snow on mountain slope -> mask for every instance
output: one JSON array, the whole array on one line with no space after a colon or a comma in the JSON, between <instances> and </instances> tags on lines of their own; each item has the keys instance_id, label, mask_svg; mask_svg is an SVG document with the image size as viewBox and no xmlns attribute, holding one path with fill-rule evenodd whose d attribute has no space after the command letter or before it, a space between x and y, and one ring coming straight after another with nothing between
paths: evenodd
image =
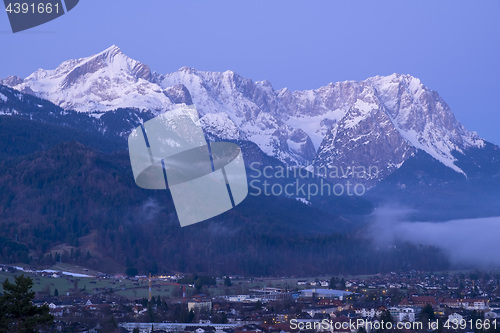
<instances>
[{"instance_id":1,"label":"snow on mountain slope","mask_svg":"<svg viewBox=\"0 0 500 333\"><path fill-rule=\"evenodd\" d=\"M465 173L455 165L456 160L452 152L461 152L470 147L482 147L485 143L476 134L468 131L458 122L449 108L436 92L430 90L421 84L420 80L408 75L395 74L385 77L374 77L358 83L356 100L341 120L333 125L318 151L314 165L353 165L366 167L375 166L382 172L377 177L383 178L397 168L419 148L448 167L460 173Z\"/></svg>"},{"instance_id":2,"label":"snow on mountain slope","mask_svg":"<svg viewBox=\"0 0 500 333\"><path fill-rule=\"evenodd\" d=\"M415 152L415 148L405 139L394 125L385 107L376 96L375 88L363 82L358 98L349 109L345 116L331 127L320 147L313 163L316 170L326 166L327 169L342 168L347 171L340 175L329 176L330 172L323 175L334 180L340 180L337 178L346 178L362 180L372 183L384 178L400 166Z\"/></svg>"},{"instance_id":3,"label":"snow on mountain slope","mask_svg":"<svg viewBox=\"0 0 500 333\"><path fill-rule=\"evenodd\" d=\"M200 71L188 67L184 67L176 72L157 77L157 81L164 88L181 84L188 89L193 102L201 116L201 121L212 135L222 138L235 139L235 130L231 131L231 135L227 137L227 129L223 126L213 126L217 124L229 124L230 128L234 124L238 129L238 139L248 140L257 144L266 154L276 157L289 164L303 164L313 159L316 152L314 146L308 135L303 131L288 125L282 120L282 115L286 114L287 110L280 102L276 92L268 81L254 82L230 71L222 72L224 73ZM224 114L229 118L222 122L220 117L214 118L213 114ZM208 123L209 119L215 120L209 127Z\"/></svg>"},{"instance_id":4,"label":"snow on mountain slope","mask_svg":"<svg viewBox=\"0 0 500 333\"><path fill-rule=\"evenodd\" d=\"M420 80L409 75L402 75L394 74L386 77L376 77L365 80L373 85L378 92L380 100L388 106L388 113L392 120L394 125L403 137L415 147L424 151L447 166L458 172L463 172L454 164L455 160L452 154L453 150L460 152L470 147L476 147L480 148L484 146L484 141L480 139L476 133L470 132L456 119L448 106L436 92L432 91L423 85Z\"/></svg>"},{"instance_id":5,"label":"snow on mountain slope","mask_svg":"<svg viewBox=\"0 0 500 333\"><path fill-rule=\"evenodd\" d=\"M54 70L38 70L23 80L13 76L0 82L19 90L45 98L66 109L97 113L127 107L157 112L168 111L174 103L194 104L200 114L200 123L211 136L223 139L239 139L253 141L267 154L273 156L290 165L326 165L331 167L342 164L377 165L385 176L396 169L417 150L422 150L457 172L463 172L455 164L454 152L461 152L470 147L481 147L485 144L476 134L468 131L457 121L449 108L437 93L427 88L417 79L409 75L376 76L360 82L350 81L331 83L318 89L292 92L288 89L275 90L269 81L254 81L242 77L232 71L220 72L201 71L186 67L165 75L150 72L149 67L124 55L117 46L113 46L98 54L87 58L66 61Z\"/></svg>"},{"instance_id":6,"label":"snow on mountain slope","mask_svg":"<svg viewBox=\"0 0 500 333\"><path fill-rule=\"evenodd\" d=\"M350 106L355 102L360 91L359 84L353 81L331 83L326 86L313 90L300 91L290 92L287 88L278 91L280 102L285 105L289 111L286 115L286 123L293 127L301 129L309 135L314 144L315 149L317 150L330 128L345 116Z\"/></svg>"},{"instance_id":7,"label":"snow on mountain slope","mask_svg":"<svg viewBox=\"0 0 500 333\"><path fill-rule=\"evenodd\" d=\"M149 67L124 55L119 48L114 45L98 54L85 58L69 60L64 62L54 70L39 69L29 76L21 83L14 86L15 89L47 99L64 108L85 112L113 110L122 107L132 107L150 110L163 110L172 105L171 100L165 95L160 87L150 81L151 75Z\"/></svg>"}]
</instances>

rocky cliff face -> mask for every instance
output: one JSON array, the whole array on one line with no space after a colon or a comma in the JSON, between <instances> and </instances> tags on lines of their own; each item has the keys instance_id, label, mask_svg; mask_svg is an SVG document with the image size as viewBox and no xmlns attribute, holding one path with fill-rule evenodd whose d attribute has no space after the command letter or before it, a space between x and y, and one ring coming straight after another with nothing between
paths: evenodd
<instances>
[{"instance_id":1,"label":"rocky cliff face","mask_svg":"<svg viewBox=\"0 0 500 333\"><path fill-rule=\"evenodd\" d=\"M485 144L476 134L468 131L458 122L449 108L437 93L424 86L420 80L409 75L394 74L386 77L378 76L359 82L350 81L334 83L312 90L293 92L287 89L275 90L269 81L254 82L231 71L222 72L210 72L184 67L173 73L163 75L151 72L149 67L124 55L118 47L113 46L98 54L86 58L66 61L54 70L38 70L23 80L15 77L6 78L0 83L49 100L65 109L71 109L100 117L103 113L120 108L132 108L157 114L169 110L176 103L195 104L200 114L200 123L209 135L217 138L246 140L256 143L262 151L290 165L309 166L312 170L323 167L329 169L342 166L376 167L378 174L363 175L370 181L380 180L393 172L419 149L458 173L464 173L455 163L454 153L461 153L470 148L481 148ZM128 129L123 129L119 132L126 134Z\"/></svg>"}]
</instances>

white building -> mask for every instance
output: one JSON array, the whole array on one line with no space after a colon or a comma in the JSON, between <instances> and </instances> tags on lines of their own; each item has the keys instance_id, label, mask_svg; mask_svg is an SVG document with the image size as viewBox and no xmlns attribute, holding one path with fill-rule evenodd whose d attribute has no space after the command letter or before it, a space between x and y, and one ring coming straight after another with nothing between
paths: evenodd
<instances>
[{"instance_id":1,"label":"white building","mask_svg":"<svg viewBox=\"0 0 500 333\"><path fill-rule=\"evenodd\" d=\"M250 295L236 295L232 296L228 296L227 299L230 302L242 302L246 301L250 299Z\"/></svg>"},{"instance_id":2,"label":"white building","mask_svg":"<svg viewBox=\"0 0 500 333\"><path fill-rule=\"evenodd\" d=\"M119 323L118 326L122 327L131 332L135 329L139 330L140 333L150 333L153 327L155 330L178 331L182 331L188 328L194 328L201 329L210 327L211 328L215 328L217 332L227 329L235 329L240 325L232 324L212 324L190 323L135 323L131 322L129 323Z\"/></svg>"},{"instance_id":3,"label":"white building","mask_svg":"<svg viewBox=\"0 0 500 333\"><path fill-rule=\"evenodd\" d=\"M192 310L196 312L210 312L212 307L212 302L210 301L191 301L193 302L188 302L188 310L190 311Z\"/></svg>"},{"instance_id":4,"label":"white building","mask_svg":"<svg viewBox=\"0 0 500 333\"><path fill-rule=\"evenodd\" d=\"M463 298L462 303L463 308L470 310L485 310L489 308L489 300L485 299L464 299Z\"/></svg>"},{"instance_id":5,"label":"white building","mask_svg":"<svg viewBox=\"0 0 500 333\"><path fill-rule=\"evenodd\" d=\"M323 287L328 287L329 285L329 281L323 280L321 282L320 280L320 285Z\"/></svg>"},{"instance_id":6,"label":"white building","mask_svg":"<svg viewBox=\"0 0 500 333\"><path fill-rule=\"evenodd\" d=\"M453 313L448 316L448 320L452 323L454 322L461 323L459 322L465 318L461 315L457 313Z\"/></svg>"},{"instance_id":7,"label":"white building","mask_svg":"<svg viewBox=\"0 0 500 333\"><path fill-rule=\"evenodd\" d=\"M379 317L382 313L382 311L381 310L377 310L373 308L369 309L364 308L360 309L356 309L355 312L357 314L361 317L364 318L372 318Z\"/></svg>"},{"instance_id":8,"label":"white building","mask_svg":"<svg viewBox=\"0 0 500 333\"><path fill-rule=\"evenodd\" d=\"M500 318L500 310L494 310L492 311L486 312L484 313L485 319L495 319Z\"/></svg>"},{"instance_id":9,"label":"white building","mask_svg":"<svg viewBox=\"0 0 500 333\"><path fill-rule=\"evenodd\" d=\"M413 308L409 307L403 307L401 308L397 307L393 307L388 309L388 310L395 321L400 322L414 322L415 320L415 311Z\"/></svg>"},{"instance_id":10,"label":"white building","mask_svg":"<svg viewBox=\"0 0 500 333\"><path fill-rule=\"evenodd\" d=\"M307 289L303 290L300 290L300 297L315 298L337 299L342 300L347 296L351 295L354 293L348 291L342 290L320 289Z\"/></svg>"},{"instance_id":11,"label":"white building","mask_svg":"<svg viewBox=\"0 0 500 333\"><path fill-rule=\"evenodd\" d=\"M334 315L337 312L338 308L336 307L310 307L312 308L307 308L303 310L303 311L307 313L312 317L316 316L314 315L317 314L327 314L330 316Z\"/></svg>"}]
</instances>

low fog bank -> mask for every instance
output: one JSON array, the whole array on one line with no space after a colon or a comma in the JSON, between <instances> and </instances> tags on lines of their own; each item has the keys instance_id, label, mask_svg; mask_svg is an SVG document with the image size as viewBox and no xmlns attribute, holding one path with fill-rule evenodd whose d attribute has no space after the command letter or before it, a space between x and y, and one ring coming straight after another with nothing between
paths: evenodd
<instances>
[{"instance_id":1,"label":"low fog bank","mask_svg":"<svg viewBox=\"0 0 500 333\"><path fill-rule=\"evenodd\" d=\"M376 209L372 216L372 222L369 226L369 235L380 245L389 245L399 241L436 247L444 251L449 257L451 263L455 265L482 268L495 266L500 268L500 217L454 220L439 222L409 222L406 218L414 211L398 207Z\"/></svg>"}]
</instances>

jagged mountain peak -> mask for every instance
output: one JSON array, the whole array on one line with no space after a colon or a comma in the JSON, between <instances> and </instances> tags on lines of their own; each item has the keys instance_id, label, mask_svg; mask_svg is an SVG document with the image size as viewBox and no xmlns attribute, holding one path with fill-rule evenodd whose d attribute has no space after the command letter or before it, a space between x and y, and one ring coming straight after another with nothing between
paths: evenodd
<instances>
[{"instance_id":1,"label":"jagged mountain peak","mask_svg":"<svg viewBox=\"0 0 500 333\"><path fill-rule=\"evenodd\" d=\"M137 80L141 78L145 80L151 80L151 72L148 66L135 60L130 58L123 53L119 47L113 45L107 49L93 56L85 58L79 60L78 65L74 66L65 78L63 85L68 84L80 83L78 80L85 78L90 74L100 71L107 72L101 74L118 75L121 70Z\"/></svg>"},{"instance_id":2,"label":"jagged mountain peak","mask_svg":"<svg viewBox=\"0 0 500 333\"><path fill-rule=\"evenodd\" d=\"M5 85L11 87L20 84L24 81L23 79L15 75L10 75L4 79L0 79L0 84Z\"/></svg>"},{"instance_id":3,"label":"jagged mountain peak","mask_svg":"<svg viewBox=\"0 0 500 333\"><path fill-rule=\"evenodd\" d=\"M176 71L179 72L187 73L189 74L196 73L199 71L196 69L188 66L184 66L180 68Z\"/></svg>"},{"instance_id":4,"label":"jagged mountain peak","mask_svg":"<svg viewBox=\"0 0 500 333\"><path fill-rule=\"evenodd\" d=\"M326 136L315 160L316 164L329 163L348 164L352 161L367 161L364 157L376 151L376 156L386 156L382 164L376 163L379 168L387 170L398 168L405 159L401 160L401 156L410 156L415 150L422 150L448 167L457 172L465 174L456 164L455 152L461 153L468 148L480 148L484 145L484 141L478 137L476 133L470 132L457 120L447 105L436 92L424 86L419 79L407 74L393 74L388 76L378 76L367 79L359 83L358 91L355 95L356 100L347 111L340 121L336 122ZM381 150L385 146L385 152Z\"/></svg>"},{"instance_id":5,"label":"jagged mountain peak","mask_svg":"<svg viewBox=\"0 0 500 333\"><path fill-rule=\"evenodd\" d=\"M408 74L395 73L387 76L375 76L362 81L347 81L332 83L315 89L300 91L292 91L287 88L275 90L269 81L254 81L229 70L222 72L201 71L188 66L164 75L151 72L148 66L126 56L118 46L114 45L90 57L65 61L54 70L38 70L24 80L10 79L3 81L19 90L47 99L63 108L89 112L102 112L119 108L132 108L161 112L169 110L174 103L194 104L200 115L200 122L214 137L254 141L265 153L290 164L307 164L319 161L333 152L331 145L352 151L347 158L351 160L364 159L363 152L377 152L376 145L383 145L379 164L388 168L401 165L411 150L423 150L457 172L462 172L454 163L454 152L461 152L470 147L480 147L484 142L474 133L467 131L454 116L450 109L437 93L426 87L419 79ZM390 132L391 142L386 142L381 139ZM391 149L401 156L388 156ZM335 163L330 156L327 163ZM397 145L403 147L400 151L396 149Z\"/></svg>"},{"instance_id":6,"label":"jagged mountain peak","mask_svg":"<svg viewBox=\"0 0 500 333\"><path fill-rule=\"evenodd\" d=\"M128 107L158 111L168 109L172 103L168 97L162 92L162 88L151 81L152 74L148 66L125 55L118 46L114 45L99 53L88 57L65 61L55 69L51 70L39 69L29 76L21 83L14 86L15 89L47 99L66 109L72 109L85 112L99 112L116 109L122 107Z\"/></svg>"},{"instance_id":7,"label":"jagged mountain peak","mask_svg":"<svg viewBox=\"0 0 500 333\"><path fill-rule=\"evenodd\" d=\"M110 55L122 53L121 49L118 46L114 44L109 47L98 54L110 54Z\"/></svg>"}]
</instances>

